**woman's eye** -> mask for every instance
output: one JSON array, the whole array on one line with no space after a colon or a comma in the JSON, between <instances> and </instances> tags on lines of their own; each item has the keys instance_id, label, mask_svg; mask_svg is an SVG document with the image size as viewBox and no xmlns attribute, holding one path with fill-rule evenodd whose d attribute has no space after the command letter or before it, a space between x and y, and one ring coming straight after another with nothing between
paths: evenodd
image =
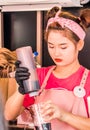
<instances>
[{"instance_id":1,"label":"woman's eye","mask_svg":"<svg viewBox=\"0 0 90 130\"><path fill-rule=\"evenodd\" d=\"M59 47L62 49L66 49L68 47L64 45L63 45Z\"/></svg>"},{"instance_id":2,"label":"woman's eye","mask_svg":"<svg viewBox=\"0 0 90 130\"><path fill-rule=\"evenodd\" d=\"M61 49L66 49L68 47L61 47Z\"/></svg>"},{"instance_id":3,"label":"woman's eye","mask_svg":"<svg viewBox=\"0 0 90 130\"><path fill-rule=\"evenodd\" d=\"M49 48L55 48L53 46L49 46Z\"/></svg>"}]
</instances>

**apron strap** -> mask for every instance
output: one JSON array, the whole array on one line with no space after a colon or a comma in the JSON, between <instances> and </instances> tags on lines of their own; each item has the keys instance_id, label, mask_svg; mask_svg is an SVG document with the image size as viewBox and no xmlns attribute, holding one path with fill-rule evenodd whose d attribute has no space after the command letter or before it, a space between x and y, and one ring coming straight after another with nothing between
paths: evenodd
<instances>
[{"instance_id":1,"label":"apron strap","mask_svg":"<svg viewBox=\"0 0 90 130\"><path fill-rule=\"evenodd\" d=\"M48 79L52 71L56 66L54 66L51 68L50 69L47 73L43 82L40 90L39 89L39 94L44 90L47 84Z\"/></svg>"},{"instance_id":2,"label":"apron strap","mask_svg":"<svg viewBox=\"0 0 90 130\"><path fill-rule=\"evenodd\" d=\"M75 96L75 99L72 111L73 114L75 114L79 111L82 111L83 112L85 117L88 117L89 113L88 115L88 111L86 111L86 108L85 103L82 96L81 98L80 96L80 98L77 96ZM88 75L89 71L88 69L85 69L80 83L80 87L84 88ZM80 103L80 107L76 107L79 106Z\"/></svg>"},{"instance_id":3,"label":"apron strap","mask_svg":"<svg viewBox=\"0 0 90 130\"><path fill-rule=\"evenodd\" d=\"M90 70L86 69L85 70L82 77L80 84L80 86L84 88L88 75L89 71Z\"/></svg>"}]
</instances>

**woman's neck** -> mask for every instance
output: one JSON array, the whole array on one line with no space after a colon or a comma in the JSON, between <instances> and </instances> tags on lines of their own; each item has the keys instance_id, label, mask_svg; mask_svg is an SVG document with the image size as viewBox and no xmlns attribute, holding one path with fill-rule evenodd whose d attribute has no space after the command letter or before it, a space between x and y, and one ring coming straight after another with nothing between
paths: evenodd
<instances>
[{"instance_id":1,"label":"woman's neck","mask_svg":"<svg viewBox=\"0 0 90 130\"><path fill-rule=\"evenodd\" d=\"M65 66L56 66L56 67L53 72L54 75L59 78L66 78L73 74L74 73L80 68L80 64L78 63L74 64L73 64Z\"/></svg>"}]
</instances>

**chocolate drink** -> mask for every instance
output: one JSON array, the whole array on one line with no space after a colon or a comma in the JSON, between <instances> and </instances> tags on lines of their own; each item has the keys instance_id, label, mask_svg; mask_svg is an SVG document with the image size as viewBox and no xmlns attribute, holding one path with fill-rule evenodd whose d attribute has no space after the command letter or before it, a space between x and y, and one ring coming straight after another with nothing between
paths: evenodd
<instances>
[{"instance_id":1,"label":"chocolate drink","mask_svg":"<svg viewBox=\"0 0 90 130\"><path fill-rule=\"evenodd\" d=\"M37 126L35 126L35 129L38 130L51 130L51 123L44 123L40 125L42 126L41 127Z\"/></svg>"}]
</instances>

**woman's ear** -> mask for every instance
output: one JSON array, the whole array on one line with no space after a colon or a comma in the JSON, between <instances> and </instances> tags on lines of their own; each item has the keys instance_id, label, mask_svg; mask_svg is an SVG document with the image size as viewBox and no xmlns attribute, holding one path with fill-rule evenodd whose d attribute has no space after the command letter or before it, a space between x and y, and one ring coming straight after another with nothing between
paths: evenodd
<instances>
[{"instance_id":1,"label":"woman's ear","mask_svg":"<svg viewBox=\"0 0 90 130\"><path fill-rule=\"evenodd\" d=\"M84 41L83 40L79 40L79 43L78 41L77 47L78 51L81 51L83 49L84 45Z\"/></svg>"}]
</instances>

